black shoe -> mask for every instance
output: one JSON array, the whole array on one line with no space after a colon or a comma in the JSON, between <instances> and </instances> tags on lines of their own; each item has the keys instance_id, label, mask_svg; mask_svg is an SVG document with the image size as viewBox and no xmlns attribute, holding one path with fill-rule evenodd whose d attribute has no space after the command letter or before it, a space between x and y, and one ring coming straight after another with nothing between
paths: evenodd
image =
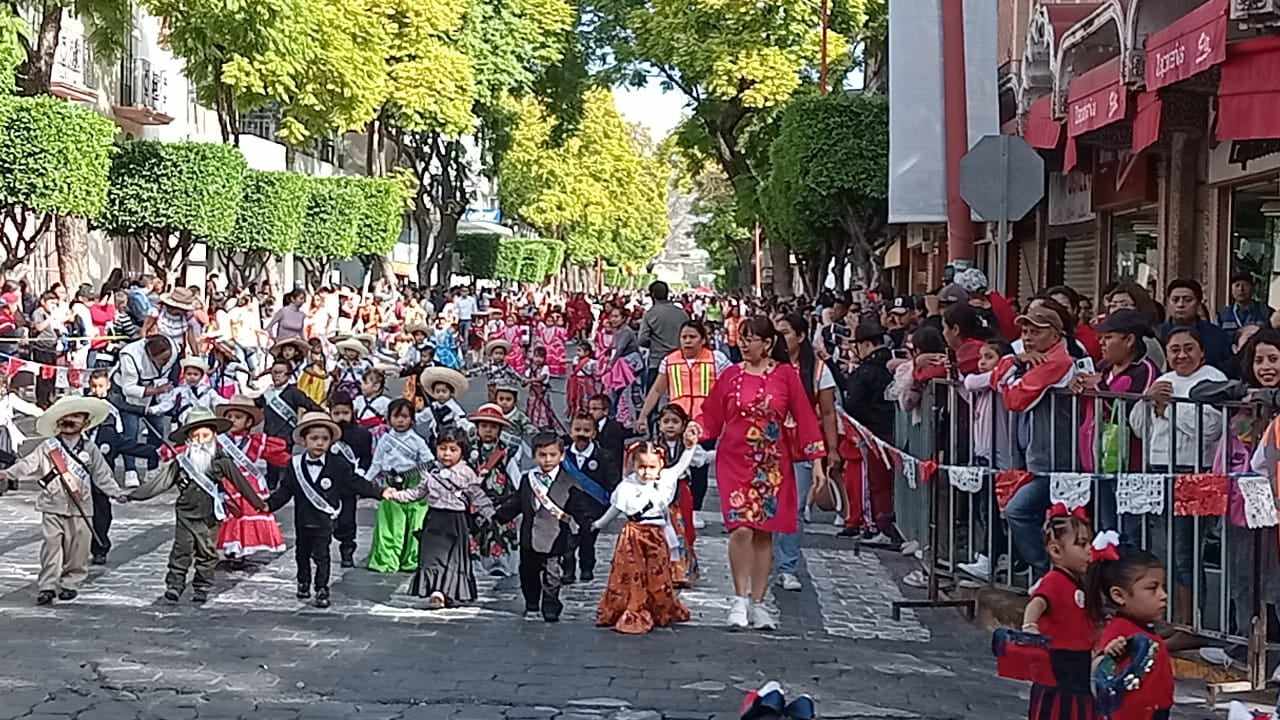
<instances>
[{"instance_id":1,"label":"black shoe","mask_svg":"<svg viewBox=\"0 0 1280 720\"><path fill-rule=\"evenodd\" d=\"M180 599L181 592L177 590L169 589L164 592L163 597L164 600L170 603L177 603Z\"/></svg>"},{"instance_id":2,"label":"black shoe","mask_svg":"<svg viewBox=\"0 0 1280 720\"><path fill-rule=\"evenodd\" d=\"M330 606L329 592L327 588L322 589L318 589L316 593L316 598L314 604L315 608L324 609L329 608Z\"/></svg>"},{"instance_id":3,"label":"black shoe","mask_svg":"<svg viewBox=\"0 0 1280 720\"><path fill-rule=\"evenodd\" d=\"M74 600L78 596L78 592L76 590L68 589L63 589L58 594L58 599L62 601L67 601Z\"/></svg>"},{"instance_id":4,"label":"black shoe","mask_svg":"<svg viewBox=\"0 0 1280 720\"><path fill-rule=\"evenodd\" d=\"M56 594L52 591L40 591L36 598L36 605L43 606L52 604Z\"/></svg>"},{"instance_id":5,"label":"black shoe","mask_svg":"<svg viewBox=\"0 0 1280 720\"><path fill-rule=\"evenodd\" d=\"M298 589L297 588L296 598L300 600L304 600L309 599L311 595L309 586L299 584Z\"/></svg>"},{"instance_id":6,"label":"black shoe","mask_svg":"<svg viewBox=\"0 0 1280 720\"><path fill-rule=\"evenodd\" d=\"M854 538L860 538L863 534L860 529L853 527L846 527L837 533L837 537Z\"/></svg>"},{"instance_id":7,"label":"black shoe","mask_svg":"<svg viewBox=\"0 0 1280 720\"><path fill-rule=\"evenodd\" d=\"M544 614L543 618L546 623L558 623L560 619L559 615Z\"/></svg>"},{"instance_id":8,"label":"black shoe","mask_svg":"<svg viewBox=\"0 0 1280 720\"><path fill-rule=\"evenodd\" d=\"M341 554L340 566L343 568L354 568L354 551L343 551Z\"/></svg>"},{"instance_id":9,"label":"black shoe","mask_svg":"<svg viewBox=\"0 0 1280 720\"><path fill-rule=\"evenodd\" d=\"M191 601L196 604L202 604L208 601L208 590L194 590Z\"/></svg>"},{"instance_id":10,"label":"black shoe","mask_svg":"<svg viewBox=\"0 0 1280 720\"><path fill-rule=\"evenodd\" d=\"M107 564L107 556L104 554L96 554L91 556L91 564L100 566Z\"/></svg>"},{"instance_id":11,"label":"black shoe","mask_svg":"<svg viewBox=\"0 0 1280 720\"><path fill-rule=\"evenodd\" d=\"M586 583L594 581L594 573L590 571L582 571L580 574L580 578L581 582Z\"/></svg>"},{"instance_id":12,"label":"black shoe","mask_svg":"<svg viewBox=\"0 0 1280 720\"><path fill-rule=\"evenodd\" d=\"M10 491L17 491L19 488L19 481L12 479L7 482L7 489Z\"/></svg>"}]
</instances>

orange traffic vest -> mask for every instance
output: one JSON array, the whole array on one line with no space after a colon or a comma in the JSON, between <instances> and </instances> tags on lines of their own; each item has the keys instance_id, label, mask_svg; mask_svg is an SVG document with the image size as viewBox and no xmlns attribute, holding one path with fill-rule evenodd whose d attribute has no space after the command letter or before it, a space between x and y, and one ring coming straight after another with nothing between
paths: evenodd
<instances>
[{"instance_id":1,"label":"orange traffic vest","mask_svg":"<svg viewBox=\"0 0 1280 720\"><path fill-rule=\"evenodd\" d=\"M716 379L716 366L714 354L710 349L704 348L690 366L680 349L672 351L666 358L668 385L668 394L672 404L678 405L688 413L691 419L700 419L702 412L702 406Z\"/></svg>"}]
</instances>

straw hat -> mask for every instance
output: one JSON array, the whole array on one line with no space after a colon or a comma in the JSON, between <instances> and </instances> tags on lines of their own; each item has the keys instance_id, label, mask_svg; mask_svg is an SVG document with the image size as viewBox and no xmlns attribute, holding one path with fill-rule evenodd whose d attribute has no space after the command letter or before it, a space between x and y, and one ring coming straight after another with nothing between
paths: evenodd
<instances>
[{"instance_id":1,"label":"straw hat","mask_svg":"<svg viewBox=\"0 0 1280 720\"><path fill-rule=\"evenodd\" d=\"M293 346L301 356L306 356L310 350L310 346L306 341L299 337L292 337L286 339L280 340L271 347L269 352L273 357L278 355L280 351L287 346Z\"/></svg>"},{"instance_id":2,"label":"straw hat","mask_svg":"<svg viewBox=\"0 0 1280 720\"><path fill-rule=\"evenodd\" d=\"M484 347L484 355L489 356L495 347L501 347L509 353L512 346L510 342L501 338L488 341Z\"/></svg>"},{"instance_id":3,"label":"straw hat","mask_svg":"<svg viewBox=\"0 0 1280 720\"><path fill-rule=\"evenodd\" d=\"M216 433L223 433L230 429L231 422L214 414L214 412L202 407L194 407L188 413L184 424L169 434L169 441L176 444L182 444L188 441L190 433L196 429L204 427L210 428Z\"/></svg>"},{"instance_id":4,"label":"straw hat","mask_svg":"<svg viewBox=\"0 0 1280 720\"><path fill-rule=\"evenodd\" d=\"M504 428L510 428L511 424L499 406L494 403L485 403L469 416L469 420L474 423L492 423Z\"/></svg>"},{"instance_id":5,"label":"straw hat","mask_svg":"<svg viewBox=\"0 0 1280 720\"><path fill-rule=\"evenodd\" d=\"M331 442L342 438L342 428L335 422L327 412L319 411L313 411L302 414L293 433L293 442L298 443L303 443L307 430L316 427L325 427L330 433Z\"/></svg>"},{"instance_id":6,"label":"straw hat","mask_svg":"<svg viewBox=\"0 0 1280 720\"><path fill-rule=\"evenodd\" d=\"M161 296L159 300L160 304L186 311L194 311L199 305L198 297L189 289L185 287L176 287L169 292Z\"/></svg>"},{"instance_id":7,"label":"straw hat","mask_svg":"<svg viewBox=\"0 0 1280 720\"><path fill-rule=\"evenodd\" d=\"M369 350L365 344L354 338L349 338L336 343L336 347L340 353L348 350L354 352L362 359L368 356Z\"/></svg>"},{"instance_id":8,"label":"straw hat","mask_svg":"<svg viewBox=\"0 0 1280 720\"><path fill-rule=\"evenodd\" d=\"M207 375L209 372L208 362L202 357L185 357L180 363L181 369L194 368L198 369L203 373Z\"/></svg>"},{"instance_id":9,"label":"straw hat","mask_svg":"<svg viewBox=\"0 0 1280 720\"><path fill-rule=\"evenodd\" d=\"M406 325L404 332L411 335L417 333L430 334L430 328L424 323L417 322Z\"/></svg>"},{"instance_id":10,"label":"straw hat","mask_svg":"<svg viewBox=\"0 0 1280 720\"><path fill-rule=\"evenodd\" d=\"M421 373L420 378L421 387L428 391L437 383L446 383L453 387L455 396L462 396L468 388L468 379L461 373L448 367L429 367Z\"/></svg>"},{"instance_id":11,"label":"straw hat","mask_svg":"<svg viewBox=\"0 0 1280 720\"><path fill-rule=\"evenodd\" d=\"M36 434L43 437L54 437L57 433L57 426L61 419L69 415L78 414L88 414L88 421L85 426L86 431L102 423L110 413L107 402L100 399L81 396L66 396L58 400L38 417L35 423Z\"/></svg>"},{"instance_id":12,"label":"straw hat","mask_svg":"<svg viewBox=\"0 0 1280 720\"><path fill-rule=\"evenodd\" d=\"M250 427L255 427L262 423L264 418L264 410L257 406L254 399L244 394L238 393L226 402L218 405L215 409L217 417L229 420L228 413L232 411L240 412L249 415L252 419Z\"/></svg>"}]
</instances>

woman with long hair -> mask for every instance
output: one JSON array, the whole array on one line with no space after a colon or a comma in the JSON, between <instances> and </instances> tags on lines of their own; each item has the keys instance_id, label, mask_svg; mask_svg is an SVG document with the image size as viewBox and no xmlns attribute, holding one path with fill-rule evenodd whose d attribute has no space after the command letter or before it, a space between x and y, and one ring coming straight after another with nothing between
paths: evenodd
<instances>
[{"instance_id":1,"label":"woman with long hair","mask_svg":"<svg viewBox=\"0 0 1280 720\"><path fill-rule=\"evenodd\" d=\"M716 475L725 528L730 532L729 557L735 593L727 620L732 628L776 629L777 621L763 603L773 562L773 534L795 532L800 504L793 465L798 460L819 461L827 455L819 424L798 372L790 362L786 346L768 316L759 315L742 322L740 338L743 360L720 376L703 405L703 422L690 425L700 430L703 440L717 440ZM827 481L822 463L815 463L812 474L815 484ZM794 432L783 432L788 414L795 419Z\"/></svg>"}]
</instances>

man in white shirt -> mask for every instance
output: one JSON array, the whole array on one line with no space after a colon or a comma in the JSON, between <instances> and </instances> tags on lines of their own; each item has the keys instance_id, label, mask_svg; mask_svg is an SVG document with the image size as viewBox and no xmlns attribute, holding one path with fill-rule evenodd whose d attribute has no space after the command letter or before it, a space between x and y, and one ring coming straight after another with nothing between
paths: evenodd
<instances>
[{"instance_id":1,"label":"man in white shirt","mask_svg":"<svg viewBox=\"0 0 1280 720\"><path fill-rule=\"evenodd\" d=\"M458 295L454 303L458 318L459 344L464 350L464 362L469 366L471 361L469 347L469 333L473 318L477 311L477 302L468 286L461 286L458 291Z\"/></svg>"},{"instance_id":2,"label":"man in white shirt","mask_svg":"<svg viewBox=\"0 0 1280 720\"><path fill-rule=\"evenodd\" d=\"M111 380L119 390L119 395L111 394L109 398L119 411L123 438L126 443L139 444L143 417L157 397L171 391L170 374L178 359L178 352L173 342L163 335L153 335L127 344L120 350L118 364ZM139 482L135 458L125 455L124 460L126 470L125 487L137 487ZM159 446L159 437L149 436L149 444Z\"/></svg>"}]
</instances>

